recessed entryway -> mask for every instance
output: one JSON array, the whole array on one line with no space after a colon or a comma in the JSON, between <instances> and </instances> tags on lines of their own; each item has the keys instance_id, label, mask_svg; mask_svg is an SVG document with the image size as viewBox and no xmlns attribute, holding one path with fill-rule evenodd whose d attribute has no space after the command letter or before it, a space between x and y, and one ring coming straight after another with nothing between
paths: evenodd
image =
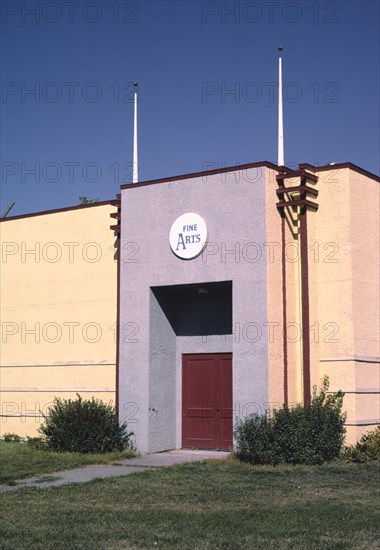
<instances>
[{"instance_id":1,"label":"recessed entryway","mask_svg":"<svg viewBox=\"0 0 380 550\"><path fill-rule=\"evenodd\" d=\"M217 449L230 449L232 445L232 353L219 353L217 354L183 354L182 360L182 448Z\"/></svg>"},{"instance_id":2,"label":"recessed entryway","mask_svg":"<svg viewBox=\"0 0 380 550\"><path fill-rule=\"evenodd\" d=\"M152 291L177 337L203 336L232 334L232 281L222 281L218 282L208 282L193 284L176 285L156 287L152 287Z\"/></svg>"}]
</instances>

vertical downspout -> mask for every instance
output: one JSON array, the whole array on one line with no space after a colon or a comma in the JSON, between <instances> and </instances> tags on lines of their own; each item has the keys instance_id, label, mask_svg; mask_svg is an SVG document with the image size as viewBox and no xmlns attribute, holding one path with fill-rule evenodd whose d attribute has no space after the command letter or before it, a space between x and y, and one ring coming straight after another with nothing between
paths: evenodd
<instances>
[{"instance_id":1,"label":"vertical downspout","mask_svg":"<svg viewBox=\"0 0 380 550\"><path fill-rule=\"evenodd\" d=\"M311 390L310 385L311 381L310 372L310 329L309 293L308 252L307 208L305 205L301 214L300 228L301 238L301 297L302 319L303 362L303 386L304 402L306 403L310 402L311 396Z\"/></svg>"},{"instance_id":2,"label":"vertical downspout","mask_svg":"<svg viewBox=\"0 0 380 550\"><path fill-rule=\"evenodd\" d=\"M309 199L318 197L318 190L308 185L308 179L315 183L319 180L315 175L302 170L286 172L282 169L276 177L278 183L277 196L280 200L276 205L281 216L282 246L282 279L284 338L283 346L284 360L284 401L288 400L288 370L286 317L286 256L285 252L286 216L287 208L300 208L299 223L300 255L300 311L302 328L301 333L302 337L301 344L303 395L304 404L310 402L311 398L310 339L310 316L309 283L308 240L307 212L309 208L314 211L318 211L318 204ZM286 187L284 181L288 179L292 179L300 177L300 184Z\"/></svg>"},{"instance_id":3,"label":"vertical downspout","mask_svg":"<svg viewBox=\"0 0 380 550\"><path fill-rule=\"evenodd\" d=\"M120 275L121 267L121 198L121 194L118 194L115 203L117 207L117 212L111 214L110 217L117 220L117 224L111 225L110 227L116 234L116 242L114 246L116 247L115 259L117 263L117 271L116 300L116 320L115 343L116 347L115 362L115 408L119 417L119 346L120 338L119 340L120 324L120 285L121 273Z\"/></svg>"},{"instance_id":4,"label":"vertical downspout","mask_svg":"<svg viewBox=\"0 0 380 550\"><path fill-rule=\"evenodd\" d=\"M282 295L283 317L283 350L284 368L283 372L284 380L284 405L287 406L288 404L288 360L287 337L287 321L286 298L286 261L285 238L285 226L286 222L284 209L281 213L281 221L282 243Z\"/></svg>"},{"instance_id":5,"label":"vertical downspout","mask_svg":"<svg viewBox=\"0 0 380 550\"><path fill-rule=\"evenodd\" d=\"M115 391L116 389L115 405L118 417L119 415L119 352L119 343L120 321L120 264L121 254L120 250L121 246L120 239L119 235L118 239L116 255L117 267L117 305L116 328L116 372Z\"/></svg>"}]
</instances>

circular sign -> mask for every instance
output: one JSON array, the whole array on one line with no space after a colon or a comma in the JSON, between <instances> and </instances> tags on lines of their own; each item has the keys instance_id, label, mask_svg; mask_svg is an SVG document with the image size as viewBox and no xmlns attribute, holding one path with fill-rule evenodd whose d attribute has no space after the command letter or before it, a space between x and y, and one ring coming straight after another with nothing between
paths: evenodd
<instances>
[{"instance_id":1,"label":"circular sign","mask_svg":"<svg viewBox=\"0 0 380 550\"><path fill-rule=\"evenodd\" d=\"M207 227L205 222L202 217L195 213L185 213L177 218L172 225L169 236L170 247L175 255L183 259L192 259L201 254L206 245L207 237Z\"/></svg>"}]
</instances>

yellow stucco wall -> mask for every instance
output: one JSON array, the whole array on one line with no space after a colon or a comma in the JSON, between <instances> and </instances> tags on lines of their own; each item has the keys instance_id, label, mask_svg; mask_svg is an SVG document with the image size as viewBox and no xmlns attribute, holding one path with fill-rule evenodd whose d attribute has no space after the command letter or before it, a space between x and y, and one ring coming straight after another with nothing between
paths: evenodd
<instances>
[{"instance_id":1,"label":"yellow stucco wall","mask_svg":"<svg viewBox=\"0 0 380 550\"><path fill-rule=\"evenodd\" d=\"M115 237L109 226L112 222L109 214L117 209L110 203L0 222L1 242L1 364L1 433L15 432L22 436L36 435L42 412L46 412L55 395L73 399L77 392L86 397L94 396L107 402L115 402L116 322L117 265L115 261ZM318 385L324 375L329 375L331 391L341 389L346 392L344 404L347 415L347 443L351 443L373 427L379 416L379 364L374 360L379 354L378 275L379 183L350 168L333 168L317 172L318 212L308 211L308 239L311 383ZM277 407L283 404L284 377L281 230L281 219L276 207L276 171L266 167L266 243L262 243L267 259L269 342L268 368L269 376L269 408ZM302 325L300 278L300 247L297 211L286 222L286 306L289 404L303 401L302 341L299 337ZM286 186L298 185L299 181L287 180Z\"/></svg>"},{"instance_id":2,"label":"yellow stucco wall","mask_svg":"<svg viewBox=\"0 0 380 550\"><path fill-rule=\"evenodd\" d=\"M356 355L379 356L379 312L380 298L379 279L380 267L379 263L380 201L380 186L378 182L354 171L350 171L349 177L350 197L350 228L351 232L352 276L353 294L352 298L353 310L353 327L354 351Z\"/></svg>"},{"instance_id":3,"label":"yellow stucco wall","mask_svg":"<svg viewBox=\"0 0 380 550\"><path fill-rule=\"evenodd\" d=\"M74 399L77 392L86 397L94 396L107 402L115 402L116 306L117 265L114 259L114 234L108 227L113 223L109 213L117 211L111 203L50 213L1 222L1 380L1 433L14 432L22 436L34 436L41 420L40 410L45 412L55 396Z\"/></svg>"},{"instance_id":4,"label":"yellow stucco wall","mask_svg":"<svg viewBox=\"0 0 380 550\"><path fill-rule=\"evenodd\" d=\"M375 361L379 354L379 249L378 245L379 223L379 182L350 168L331 167L331 170L315 171L319 181L314 186L320 192L316 200L319 210L307 212L310 343L310 364L311 386L319 386L324 375L330 377L330 391L344 390L344 407L347 417L346 444L352 443L374 427L380 415L379 386L379 363ZM285 211L286 216L285 247L286 319L287 327L288 389L289 405L303 401L302 358L302 339L296 337L302 326L300 271L301 264L299 224L296 207ZM283 326L281 245L278 248L274 263L267 263L268 287L268 316ZM269 400L274 403L283 401L283 355L277 341L269 345ZM267 240L281 244L281 222L279 214L275 208L276 198L275 172L267 169ZM286 179L286 187L299 185L299 178Z\"/></svg>"},{"instance_id":5,"label":"yellow stucco wall","mask_svg":"<svg viewBox=\"0 0 380 550\"><path fill-rule=\"evenodd\" d=\"M336 169L318 172L318 204L317 247L319 255L317 265L319 340L318 344L319 364L319 378L326 374L330 377L330 389L345 391L344 405L347 415L347 443L355 442L363 433L373 429L380 416L379 387L379 366L378 359L380 346L379 335L379 249L378 245L379 223L379 183L373 179L348 168Z\"/></svg>"}]
</instances>

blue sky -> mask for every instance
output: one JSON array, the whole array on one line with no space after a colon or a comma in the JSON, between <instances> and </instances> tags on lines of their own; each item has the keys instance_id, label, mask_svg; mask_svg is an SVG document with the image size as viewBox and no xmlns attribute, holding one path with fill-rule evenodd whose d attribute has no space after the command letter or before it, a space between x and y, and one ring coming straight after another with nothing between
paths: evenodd
<instances>
[{"instance_id":1,"label":"blue sky","mask_svg":"<svg viewBox=\"0 0 380 550\"><path fill-rule=\"evenodd\" d=\"M139 157L140 181L242 163L277 160L277 44L283 44L285 164L294 167L302 161L320 165L332 162L352 162L374 173L379 174L379 1L294 2L279 1L107 1L26 1L2 0L1 5L1 212L10 201L16 202L12 215L79 204L79 195L105 200L115 197L120 185L131 181L133 106L131 99L132 81L139 81Z\"/></svg>"}]
</instances>

